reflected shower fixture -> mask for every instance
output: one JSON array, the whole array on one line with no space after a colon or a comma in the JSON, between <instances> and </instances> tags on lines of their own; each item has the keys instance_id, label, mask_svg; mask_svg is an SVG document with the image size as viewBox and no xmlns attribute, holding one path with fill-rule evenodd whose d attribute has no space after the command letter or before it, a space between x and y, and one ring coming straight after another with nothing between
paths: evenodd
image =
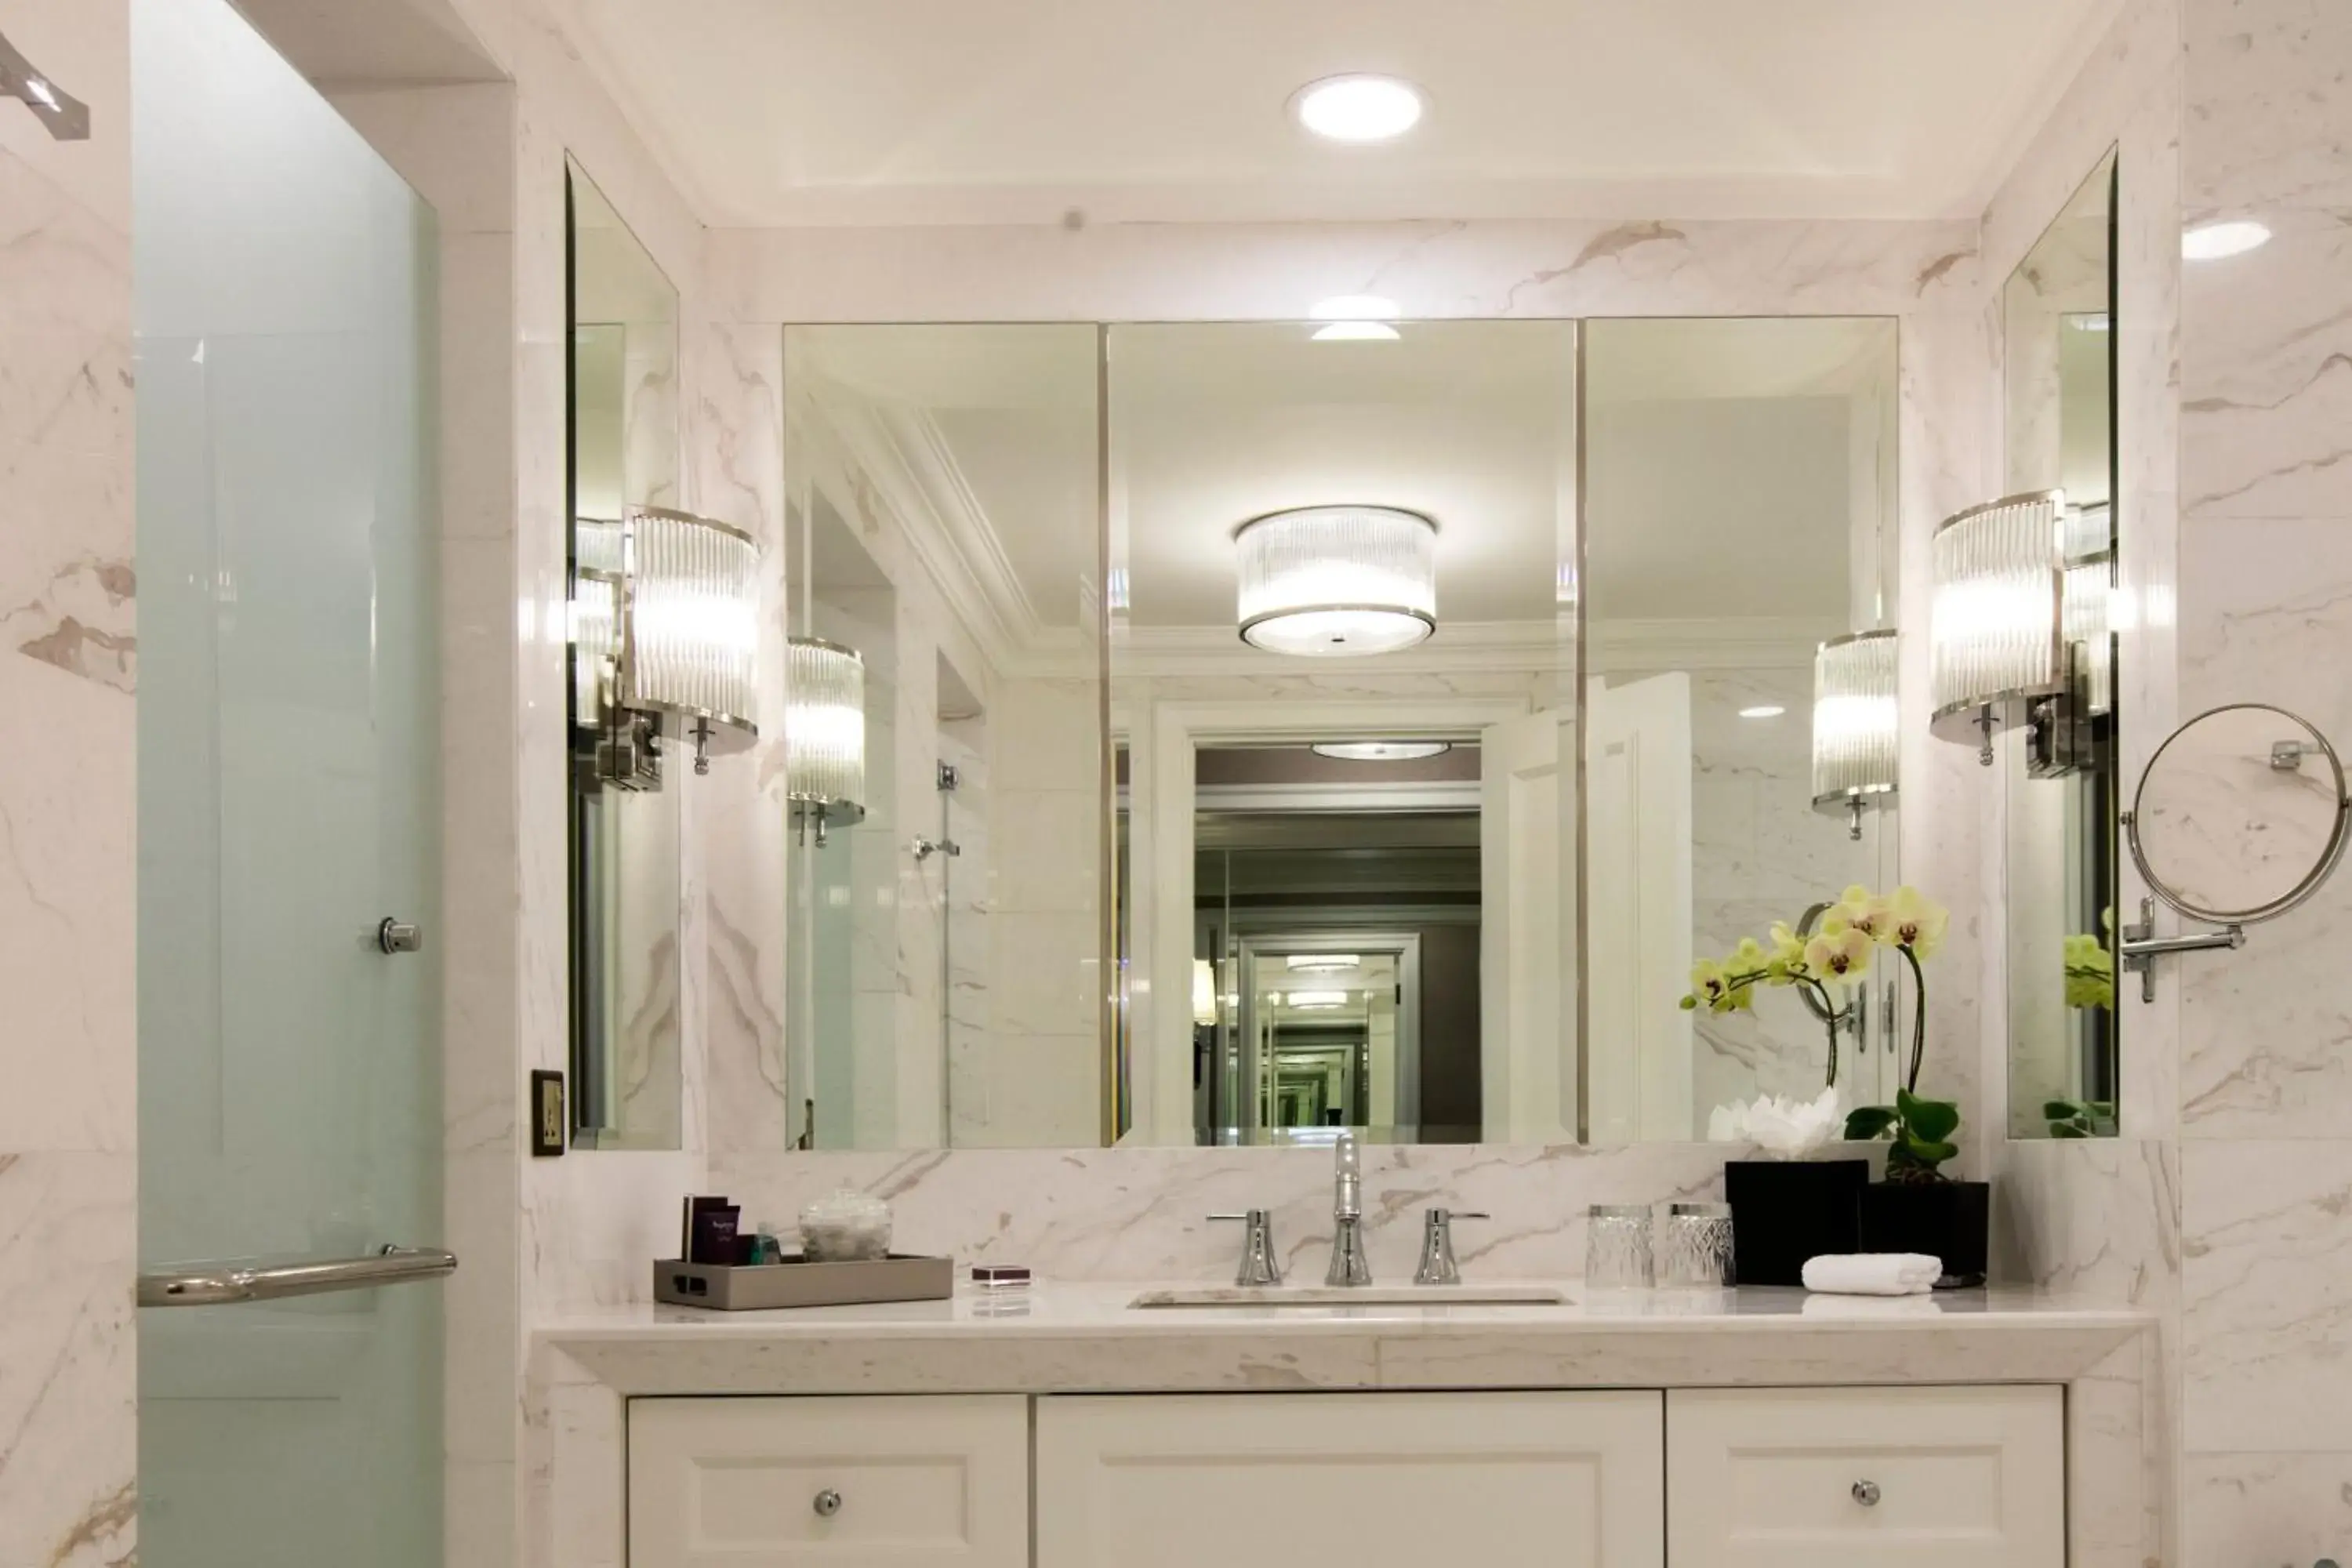
<instances>
[{"instance_id":1,"label":"reflected shower fixture","mask_svg":"<svg viewBox=\"0 0 2352 1568\"><path fill-rule=\"evenodd\" d=\"M89 116L86 105L64 91L29 62L8 40L5 34L0 34L0 93L18 99L38 119L55 141L86 141L89 135Z\"/></svg>"},{"instance_id":2,"label":"reflected shower fixture","mask_svg":"<svg viewBox=\"0 0 2352 1568\"><path fill-rule=\"evenodd\" d=\"M709 756L743 752L758 739L752 714L756 632L755 545L747 533L714 521L665 509L632 507L622 520L575 519L568 621L577 768L588 788L660 789L663 740L693 741L696 773L708 773Z\"/></svg>"},{"instance_id":3,"label":"reflected shower fixture","mask_svg":"<svg viewBox=\"0 0 2352 1568\"><path fill-rule=\"evenodd\" d=\"M1981 764L1991 766L1995 734L2016 727L2027 731L2029 776L2053 778L2074 771L2090 752L2093 722L2111 710L2113 551L2108 507L2070 508L2062 489L2016 495L1964 510L1939 525L1931 545L1932 731L1943 739L1977 745Z\"/></svg>"},{"instance_id":4,"label":"reflected shower fixture","mask_svg":"<svg viewBox=\"0 0 2352 1568\"><path fill-rule=\"evenodd\" d=\"M816 847L825 847L831 822L858 822L865 818L866 757L865 665L856 649L815 637L790 637L787 651L787 700L784 731L789 799L795 826L805 844L813 824Z\"/></svg>"},{"instance_id":5,"label":"reflected shower fixture","mask_svg":"<svg viewBox=\"0 0 2352 1568\"><path fill-rule=\"evenodd\" d=\"M1895 803L1899 761L1898 633L1889 627L1848 635L1821 644L1815 657L1811 744L1813 807L1816 811L1847 817L1850 839L1861 840L1864 812Z\"/></svg>"},{"instance_id":6,"label":"reflected shower fixture","mask_svg":"<svg viewBox=\"0 0 2352 1568\"><path fill-rule=\"evenodd\" d=\"M1266 651L1305 657L1351 657L1381 654L1411 647L1435 630L1435 522L1421 513L1391 507L1343 505L1293 509L1255 517L1236 530L1239 630L1244 640Z\"/></svg>"}]
</instances>

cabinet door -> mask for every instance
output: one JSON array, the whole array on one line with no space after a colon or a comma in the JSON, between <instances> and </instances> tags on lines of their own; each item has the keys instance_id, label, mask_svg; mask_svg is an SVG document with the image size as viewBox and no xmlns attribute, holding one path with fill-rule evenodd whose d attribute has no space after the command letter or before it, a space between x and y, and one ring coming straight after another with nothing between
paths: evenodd
<instances>
[{"instance_id":1,"label":"cabinet door","mask_svg":"<svg viewBox=\"0 0 2352 1568\"><path fill-rule=\"evenodd\" d=\"M1667 1395L1669 1544L1675 1568L2063 1568L2064 1558L2063 1394L2057 1387L1675 1391Z\"/></svg>"},{"instance_id":2,"label":"cabinet door","mask_svg":"<svg viewBox=\"0 0 2352 1568\"><path fill-rule=\"evenodd\" d=\"M1553 1394L1296 1394L1046 1398L1037 1411L1037 1568L1293 1568L1318 1564L1397 1568L1457 1563L1493 1568L1654 1568L1663 1562L1662 1396L1654 1391Z\"/></svg>"},{"instance_id":3,"label":"cabinet door","mask_svg":"<svg viewBox=\"0 0 2352 1568\"><path fill-rule=\"evenodd\" d=\"M1028 1402L1018 1396L984 1397L732 1398L638 1399L628 1406L630 1568L775 1568L819 1563L829 1568L1028 1568Z\"/></svg>"}]
</instances>

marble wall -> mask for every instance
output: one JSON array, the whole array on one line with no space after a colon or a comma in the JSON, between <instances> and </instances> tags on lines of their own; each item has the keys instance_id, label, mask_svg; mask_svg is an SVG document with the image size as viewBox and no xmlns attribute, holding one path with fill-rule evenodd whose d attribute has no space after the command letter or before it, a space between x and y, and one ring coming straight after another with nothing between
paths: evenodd
<instances>
[{"instance_id":1,"label":"marble wall","mask_svg":"<svg viewBox=\"0 0 2352 1568\"><path fill-rule=\"evenodd\" d=\"M2341 676L2352 630L2352 11L2307 0L2181 0L2184 87L2179 193L2187 223L2253 217L2274 237L2250 255L2181 264L2179 303L2179 710L2187 715L2236 699L2268 700L2305 714L2340 746L2352 746L2352 692ZM2184 1557L2192 1563L2309 1559L2352 1549L2352 982L2338 944L2352 922L2352 879L2340 877L2310 905L2252 932L2244 952L2178 966L2179 1050L2182 1514Z\"/></svg>"},{"instance_id":2,"label":"marble wall","mask_svg":"<svg viewBox=\"0 0 2352 1568\"><path fill-rule=\"evenodd\" d=\"M135 798L133 700L137 666L131 479L133 438L128 8L122 0L23 0L0 18L11 43L91 109L90 139L58 143L13 101L0 103L0 1562L95 1568L135 1555L136 1360L131 1284L136 1267Z\"/></svg>"}]
</instances>

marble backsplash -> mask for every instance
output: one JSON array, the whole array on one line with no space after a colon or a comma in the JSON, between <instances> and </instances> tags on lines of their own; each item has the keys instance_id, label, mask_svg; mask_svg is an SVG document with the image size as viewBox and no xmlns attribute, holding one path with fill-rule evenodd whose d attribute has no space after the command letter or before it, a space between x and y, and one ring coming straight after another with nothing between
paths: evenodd
<instances>
[{"instance_id":1,"label":"marble backsplash","mask_svg":"<svg viewBox=\"0 0 2352 1568\"><path fill-rule=\"evenodd\" d=\"M1271 1209L1277 1252L1294 1279L1319 1281L1332 1241L1333 1156L1328 1149L1139 1148L1050 1151L968 1150L854 1153L722 1155L711 1161L711 1185L742 1206L745 1219L792 1227L803 1205L844 1184L877 1194L893 1205L896 1249L952 1255L961 1262L1024 1263L1046 1279L1219 1281L1234 1273L1241 1240L1239 1227L1206 1217L1254 1207ZM1439 1206L1493 1217L1459 1222L1456 1253L1467 1278L1580 1278L1584 1269L1586 1209L1590 1205L1721 1200L1723 1163L1749 1152L1733 1144L1657 1143L1611 1147L1486 1145L1366 1146L1362 1152L1366 1244L1377 1279L1408 1281L1416 1264L1424 1208Z\"/></svg>"}]
</instances>

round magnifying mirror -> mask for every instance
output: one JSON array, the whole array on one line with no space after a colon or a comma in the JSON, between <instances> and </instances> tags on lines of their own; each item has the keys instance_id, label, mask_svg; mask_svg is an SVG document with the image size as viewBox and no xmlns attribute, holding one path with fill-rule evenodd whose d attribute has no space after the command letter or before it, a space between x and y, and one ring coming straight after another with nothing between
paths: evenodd
<instances>
[{"instance_id":1,"label":"round magnifying mirror","mask_svg":"<svg viewBox=\"0 0 2352 1568\"><path fill-rule=\"evenodd\" d=\"M2252 922L2281 915L2309 898L2336 867L2346 846L2347 806L2345 769L2327 739L2302 718L2269 704L2245 703L2215 709L2181 726L2159 747L2142 777L2131 813L2125 819L2129 849L2150 890L2179 912L2221 925Z\"/></svg>"}]
</instances>

